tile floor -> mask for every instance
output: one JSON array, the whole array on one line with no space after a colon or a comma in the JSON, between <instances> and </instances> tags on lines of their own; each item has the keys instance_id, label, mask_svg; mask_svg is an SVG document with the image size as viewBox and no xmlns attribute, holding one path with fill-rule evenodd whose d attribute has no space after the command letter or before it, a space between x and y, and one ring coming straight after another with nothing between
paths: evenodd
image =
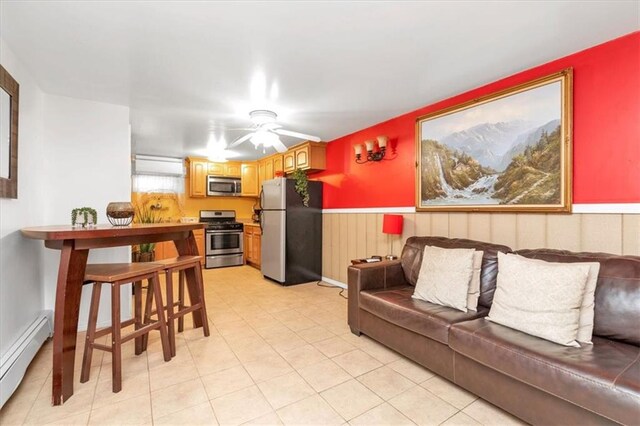
<instances>
[{"instance_id":1,"label":"tile floor","mask_svg":"<svg viewBox=\"0 0 640 426\"><path fill-rule=\"evenodd\" d=\"M110 355L95 350L90 382L76 383L74 396L61 407L50 406L51 378L51 341L47 342L36 357L19 388L0 413L0 423L4 426L22 424L45 424L240 425L302 424L333 425L475 424L498 425L523 424L518 420L368 338L352 336L347 325L347 301L338 295L340 289L320 287L314 283L285 288L263 280L258 270L247 266L205 271L206 297L212 336L204 339L201 329L194 330L189 327L177 337L177 356L168 364L162 360L158 332L151 335L148 351L140 356L133 355L133 342L128 342L123 352L123 390L115 395L111 391ZM78 381L82 350L77 350L76 376Z\"/></svg>"}]
</instances>

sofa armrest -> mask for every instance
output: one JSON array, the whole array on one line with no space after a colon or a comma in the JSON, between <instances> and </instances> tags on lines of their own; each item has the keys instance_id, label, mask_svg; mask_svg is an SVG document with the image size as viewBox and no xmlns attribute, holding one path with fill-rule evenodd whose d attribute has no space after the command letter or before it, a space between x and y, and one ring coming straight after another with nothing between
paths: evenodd
<instances>
[{"instance_id":1,"label":"sofa armrest","mask_svg":"<svg viewBox=\"0 0 640 426\"><path fill-rule=\"evenodd\" d=\"M359 309L359 293L364 290L383 289L407 284L404 275L400 260L394 261L386 261L373 263L353 265L348 267L348 322L352 332L358 336L360 333L358 313Z\"/></svg>"}]
</instances>

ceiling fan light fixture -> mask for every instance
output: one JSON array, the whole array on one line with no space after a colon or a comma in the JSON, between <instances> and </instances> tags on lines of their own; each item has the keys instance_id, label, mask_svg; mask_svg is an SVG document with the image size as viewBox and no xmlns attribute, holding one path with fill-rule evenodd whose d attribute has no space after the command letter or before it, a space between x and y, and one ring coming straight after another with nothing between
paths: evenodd
<instances>
[{"instance_id":1,"label":"ceiling fan light fixture","mask_svg":"<svg viewBox=\"0 0 640 426\"><path fill-rule=\"evenodd\" d=\"M277 114L275 112L267 110L254 110L249 113L252 123L257 126L262 126L262 125L275 122L277 118Z\"/></svg>"},{"instance_id":2,"label":"ceiling fan light fixture","mask_svg":"<svg viewBox=\"0 0 640 426\"><path fill-rule=\"evenodd\" d=\"M250 140L255 146L262 145L265 147L271 147L276 143L280 141L278 135L269 131L257 131L251 138Z\"/></svg>"}]
</instances>

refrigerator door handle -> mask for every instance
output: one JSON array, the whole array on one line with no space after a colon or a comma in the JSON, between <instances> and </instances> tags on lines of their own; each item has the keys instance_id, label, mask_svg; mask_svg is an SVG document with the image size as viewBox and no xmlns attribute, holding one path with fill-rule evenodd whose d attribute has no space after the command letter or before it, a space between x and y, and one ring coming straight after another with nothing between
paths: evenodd
<instances>
[{"instance_id":1,"label":"refrigerator door handle","mask_svg":"<svg viewBox=\"0 0 640 426\"><path fill-rule=\"evenodd\" d=\"M261 186L261 188L259 198L259 207L261 211L263 208L264 190Z\"/></svg>"},{"instance_id":2,"label":"refrigerator door handle","mask_svg":"<svg viewBox=\"0 0 640 426\"><path fill-rule=\"evenodd\" d=\"M260 234L262 236L264 232L263 227L263 217L264 213L262 209L259 214L259 218Z\"/></svg>"}]
</instances>

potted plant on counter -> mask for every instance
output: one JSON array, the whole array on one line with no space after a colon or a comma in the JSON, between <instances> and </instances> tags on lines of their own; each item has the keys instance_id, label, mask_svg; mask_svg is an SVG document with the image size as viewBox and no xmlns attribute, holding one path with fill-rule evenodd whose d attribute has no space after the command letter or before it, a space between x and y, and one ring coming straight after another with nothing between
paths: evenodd
<instances>
[{"instance_id":1,"label":"potted plant on counter","mask_svg":"<svg viewBox=\"0 0 640 426\"><path fill-rule=\"evenodd\" d=\"M132 255L132 262L151 262L155 260L155 243L144 243L135 246ZM157 223L161 222L161 218L153 211L149 208L136 206L134 222L137 223Z\"/></svg>"}]
</instances>

